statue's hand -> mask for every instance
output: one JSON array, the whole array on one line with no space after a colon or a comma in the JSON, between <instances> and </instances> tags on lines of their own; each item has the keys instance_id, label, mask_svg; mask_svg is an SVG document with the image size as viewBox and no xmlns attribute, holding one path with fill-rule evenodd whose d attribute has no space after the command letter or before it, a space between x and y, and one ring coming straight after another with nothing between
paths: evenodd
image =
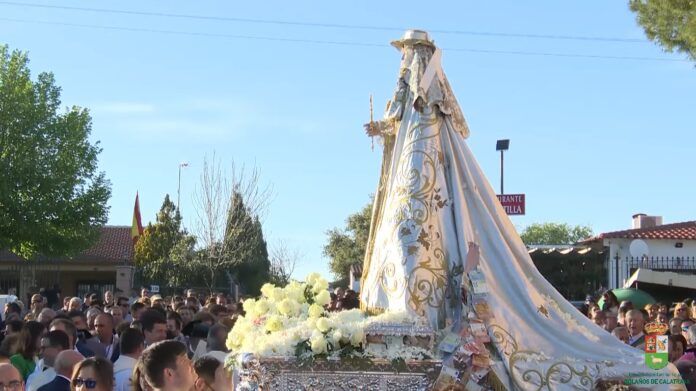
<instances>
[{"instance_id":1,"label":"statue's hand","mask_svg":"<svg viewBox=\"0 0 696 391\"><path fill-rule=\"evenodd\" d=\"M369 137L380 136L381 134L380 124L377 122L373 121L363 125L364 128L366 133Z\"/></svg>"}]
</instances>

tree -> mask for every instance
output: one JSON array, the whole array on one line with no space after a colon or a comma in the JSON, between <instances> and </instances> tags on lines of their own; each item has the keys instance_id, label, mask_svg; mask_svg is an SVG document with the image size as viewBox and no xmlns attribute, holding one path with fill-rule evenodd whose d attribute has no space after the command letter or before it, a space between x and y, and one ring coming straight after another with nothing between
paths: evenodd
<instances>
[{"instance_id":1,"label":"tree","mask_svg":"<svg viewBox=\"0 0 696 391\"><path fill-rule=\"evenodd\" d=\"M101 227L106 223L108 212L107 202L111 194L110 185L103 172L98 171L99 142L91 143L88 139L91 132L91 118L87 109L74 106L60 113L60 87L55 84L54 76L50 73L40 73L35 81L31 80L27 54L17 51L9 52L8 47L0 45L0 168L0 249L8 249L27 259L38 253L50 256L72 255L87 248L97 240Z\"/></svg>"},{"instance_id":2,"label":"tree","mask_svg":"<svg viewBox=\"0 0 696 391\"><path fill-rule=\"evenodd\" d=\"M637 14L637 21L643 28L648 38L659 43L664 49L671 52L675 50L688 54L692 60L696 60L696 1L690 0L629 0L630 9Z\"/></svg>"},{"instance_id":3,"label":"tree","mask_svg":"<svg viewBox=\"0 0 696 391\"><path fill-rule=\"evenodd\" d=\"M239 168L232 164L230 180L214 156L211 161L205 158L199 185L194 196L194 202L197 214L196 234L201 250L196 258L197 267L202 271L206 286L212 291L221 276L226 276L235 283L241 282L250 293L258 291L262 283L268 280L270 264L261 225L260 218L265 212L272 193L271 187L260 187L258 170L254 169L247 173L243 167Z\"/></svg>"},{"instance_id":4,"label":"tree","mask_svg":"<svg viewBox=\"0 0 696 391\"><path fill-rule=\"evenodd\" d=\"M349 216L346 221L346 225L344 229L334 228L327 232L328 238L328 242L324 247L324 255L330 257L330 267L332 272L337 279L348 279L351 266L355 264L361 264L365 255L367 243L369 235L372 211L372 201L362 208L362 210Z\"/></svg>"},{"instance_id":5,"label":"tree","mask_svg":"<svg viewBox=\"0 0 696 391\"><path fill-rule=\"evenodd\" d=\"M167 194L159 211L156 216L155 224L150 223L144 230L143 234L138 240L135 246L134 262L141 269L144 278L162 285L181 286L189 282L191 274L188 270L194 256L195 238L189 235L181 226L182 219L177 208Z\"/></svg>"},{"instance_id":6,"label":"tree","mask_svg":"<svg viewBox=\"0 0 696 391\"><path fill-rule=\"evenodd\" d=\"M277 286L284 286L288 284L294 271L296 265L302 256L300 252L297 249L291 250L284 241L280 241L271 249L270 262L270 281Z\"/></svg>"},{"instance_id":7,"label":"tree","mask_svg":"<svg viewBox=\"0 0 696 391\"><path fill-rule=\"evenodd\" d=\"M520 236L526 245L569 245L592 236L592 229L588 226L573 226L563 223L536 223L526 227Z\"/></svg>"}]
</instances>

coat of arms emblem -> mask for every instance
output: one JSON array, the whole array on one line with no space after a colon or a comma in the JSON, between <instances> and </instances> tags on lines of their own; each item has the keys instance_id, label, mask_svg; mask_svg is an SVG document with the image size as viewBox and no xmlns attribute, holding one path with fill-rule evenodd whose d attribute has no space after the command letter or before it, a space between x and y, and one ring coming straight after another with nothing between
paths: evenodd
<instances>
[{"instance_id":1,"label":"coat of arms emblem","mask_svg":"<svg viewBox=\"0 0 696 391\"><path fill-rule=\"evenodd\" d=\"M664 368L669 362L669 355L668 336L664 335L667 331L669 327L666 324L653 322L646 325L645 328L646 333L645 342L645 362L647 367L657 370Z\"/></svg>"}]
</instances>

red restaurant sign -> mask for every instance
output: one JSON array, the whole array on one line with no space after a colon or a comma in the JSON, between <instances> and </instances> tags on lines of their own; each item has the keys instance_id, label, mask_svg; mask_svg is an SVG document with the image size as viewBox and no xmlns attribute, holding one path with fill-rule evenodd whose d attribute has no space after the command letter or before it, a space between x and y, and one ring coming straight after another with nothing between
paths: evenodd
<instances>
[{"instance_id":1,"label":"red restaurant sign","mask_svg":"<svg viewBox=\"0 0 696 391\"><path fill-rule=\"evenodd\" d=\"M505 194L503 195L497 195L498 198L504 209L508 215L525 215L525 194Z\"/></svg>"}]
</instances>

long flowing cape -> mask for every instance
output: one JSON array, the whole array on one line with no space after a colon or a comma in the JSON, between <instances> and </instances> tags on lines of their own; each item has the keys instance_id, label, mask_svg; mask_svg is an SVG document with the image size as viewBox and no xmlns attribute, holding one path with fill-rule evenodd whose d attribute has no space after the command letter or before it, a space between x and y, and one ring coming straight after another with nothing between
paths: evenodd
<instances>
[{"instance_id":1,"label":"long flowing cape","mask_svg":"<svg viewBox=\"0 0 696 391\"><path fill-rule=\"evenodd\" d=\"M433 327L440 328L461 320L461 280L465 273L465 262L469 241L480 245L480 262L477 268L484 275L488 290L487 300L493 316L487 324L488 332L507 370L512 388L527 390L592 390L601 379L630 379L632 374L650 372L654 378L668 379L679 378L675 367L670 364L662 370L653 370L646 367L644 352L625 344L589 320L562 297L536 269L525 247L466 143L469 130L448 82L439 65L440 51L428 40L399 41L403 58L395 95L388 107L384 119L373 124L383 134L384 156L380 181L375 197L370 236L364 263L360 302L367 311L405 310L428 319ZM653 389L684 389L681 385L649 385Z\"/></svg>"}]
</instances>

